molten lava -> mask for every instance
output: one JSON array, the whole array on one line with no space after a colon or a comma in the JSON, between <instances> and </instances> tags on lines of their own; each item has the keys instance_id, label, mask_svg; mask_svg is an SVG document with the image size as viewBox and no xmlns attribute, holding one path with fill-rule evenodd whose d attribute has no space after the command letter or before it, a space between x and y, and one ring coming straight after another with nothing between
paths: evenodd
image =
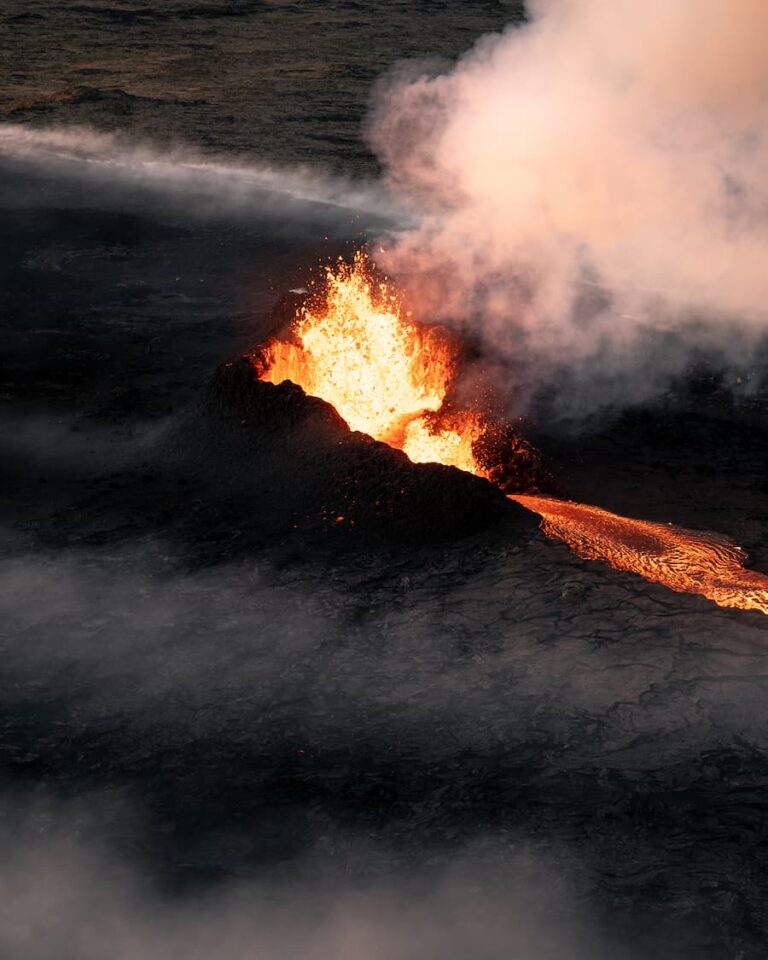
<instances>
[{"instance_id":1,"label":"molten lava","mask_svg":"<svg viewBox=\"0 0 768 960\"><path fill-rule=\"evenodd\" d=\"M340 260L336 269L326 268L324 301L311 301L301 308L292 331L295 342L272 340L261 349L266 361L261 379L277 384L288 379L331 404L352 428L404 451L413 462L437 462L480 475L486 474L473 455L473 444L484 433L480 415L466 411L451 415L450 427L434 414L442 409L448 389L458 370L458 348L444 329L414 324L406 315L397 293L384 281L377 282L365 253L358 252L351 266Z\"/></svg>"},{"instance_id":2,"label":"molten lava","mask_svg":"<svg viewBox=\"0 0 768 960\"><path fill-rule=\"evenodd\" d=\"M622 517L596 507L544 497L516 495L509 498L542 517L542 530L549 537L563 541L582 559L603 561L616 569L639 574L648 580L660 583L674 591L701 595L723 607L756 610L768 615L768 576L745 569L746 552L725 536L686 530L669 525Z\"/></svg>"},{"instance_id":3,"label":"molten lava","mask_svg":"<svg viewBox=\"0 0 768 960\"><path fill-rule=\"evenodd\" d=\"M537 454L508 424L500 424L475 411L457 409L445 401L459 368L459 347L442 328L416 325L405 312L395 289L385 281L377 281L366 255L358 252L351 267L343 262L325 272L325 296L311 299L297 313L289 341L269 340L251 358L259 378L277 384L290 380L333 405L349 426L404 451L413 462L436 462L485 477L506 492L528 490L509 498L542 517L541 530L549 537L563 541L581 558L601 561L616 569L635 573L675 591L701 595L721 606L768 613L768 577L745 569L746 551L725 537L615 515L596 507L535 495Z\"/></svg>"}]
</instances>

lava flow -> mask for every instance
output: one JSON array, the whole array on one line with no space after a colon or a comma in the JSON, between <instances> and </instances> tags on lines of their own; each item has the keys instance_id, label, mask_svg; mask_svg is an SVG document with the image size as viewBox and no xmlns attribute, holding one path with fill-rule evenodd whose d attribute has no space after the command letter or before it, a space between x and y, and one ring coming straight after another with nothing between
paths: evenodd
<instances>
[{"instance_id":1,"label":"lava flow","mask_svg":"<svg viewBox=\"0 0 768 960\"><path fill-rule=\"evenodd\" d=\"M639 574L648 580L660 583L674 591L699 594L723 607L757 610L768 616L768 576L745 569L746 551L722 535L686 530L669 525L622 517L593 506L545 497L520 495L511 497L522 506L542 516L541 528L547 536L563 541L582 559L603 561L616 569Z\"/></svg>"},{"instance_id":2,"label":"lava flow","mask_svg":"<svg viewBox=\"0 0 768 960\"><path fill-rule=\"evenodd\" d=\"M405 452L413 462L434 462L462 469L494 482L514 501L542 517L541 529L548 537L564 541L580 558L600 561L620 570L635 573L675 591L699 594L721 606L768 613L768 576L745 569L746 551L725 537L618 516L596 507L535 495L541 470L534 450L514 429L475 410L461 409L447 399L460 367L460 347L445 329L416 324L404 310L396 291L387 281L377 280L366 254L359 252L350 266L341 260L336 268L327 268L323 295L310 298L296 315L288 340L269 339L251 357L258 378L276 384L289 380L331 404L350 426Z\"/></svg>"}]
</instances>

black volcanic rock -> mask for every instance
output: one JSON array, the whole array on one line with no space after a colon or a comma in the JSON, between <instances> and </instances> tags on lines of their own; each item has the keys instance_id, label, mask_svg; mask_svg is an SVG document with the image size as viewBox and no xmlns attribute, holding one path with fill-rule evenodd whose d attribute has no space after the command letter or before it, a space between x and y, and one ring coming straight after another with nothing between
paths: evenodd
<instances>
[{"instance_id":1,"label":"black volcanic rock","mask_svg":"<svg viewBox=\"0 0 768 960\"><path fill-rule=\"evenodd\" d=\"M518 522L521 532L534 533L535 519L505 499L490 483L456 469L435 464L414 464L402 453L351 429L332 407L289 381L277 386L256 380L252 362L244 358L221 365L200 403L175 433L165 453L171 466L194 481L197 496L203 487L210 510L228 514L257 541L321 535L357 541L361 538L422 544L442 542L476 533L495 523Z\"/></svg>"}]
</instances>

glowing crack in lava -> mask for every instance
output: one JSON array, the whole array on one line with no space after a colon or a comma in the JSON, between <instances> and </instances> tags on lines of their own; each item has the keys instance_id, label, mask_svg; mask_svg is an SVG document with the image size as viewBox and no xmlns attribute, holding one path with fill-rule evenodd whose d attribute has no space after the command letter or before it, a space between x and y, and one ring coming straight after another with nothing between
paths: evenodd
<instances>
[{"instance_id":1,"label":"glowing crack in lava","mask_svg":"<svg viewBox=\"0 0 768 960\"><path fill-rule=\"evenodd\" d=\"M258 377L275 385L290 379L306 392L330 403L351 427L404 451L413 462L436 462L482 476L503 487L498 472L488 466L482 457L483 441L494 430L490 421L477 411L446 409L446 397L459 369L458 347L443 328L418 325L407 316L395 290L387 281L377 281L365 253L359 252L351 266L340 260L336 268L326 268L324 298L312 298L297 312L289 340L269 340L252 357ZM726 537L618 516L596 507L542 496L514 494L508 498L542 517L541 528L548 537L563 541L582 559L600 561L622 571L635 573L674 591L699 594L721 606L768 613L768 576L745 569L746 552ZM523 441L516 449L530 456L531 447Z\"/></svg>"}]
</instances>

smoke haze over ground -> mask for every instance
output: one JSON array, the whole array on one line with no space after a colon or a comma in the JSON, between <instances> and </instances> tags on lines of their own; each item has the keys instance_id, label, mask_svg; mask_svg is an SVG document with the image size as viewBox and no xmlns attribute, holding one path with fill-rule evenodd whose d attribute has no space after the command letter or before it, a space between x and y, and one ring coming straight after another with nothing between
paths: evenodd
<instances>
[{"instance_id":1,"label":"smoke haze over ground","mask_svg":"<svg viewBox=\"0 0 768 960\"><path fill-rule=\"evenodd\" d=\"M487 863L487 848L498 848L493 841L458 851L453 859L418 871L395 870L352 882L347 874L359 863L376 859L365 838L323 837L304 859L270 878L224 884L180 898L160 888L140 869L126 866L125 854L97 840L105 819L103 808L120 811L121 798L108 794L57 806L38 797L7 799L0 806L0 820L14 829L15 839L3 841L0 874L0 948L15 960L46 960L64 955L82 960L163 960L180 955L194 960L295 957L309 960L465 960L470 956L485 960L502 956L523 960L600 960L631 955L596 934L576 871L572 880L552 871L521 845L510 844L492 868ZM141 824L127 820L122 829L136 847L142 843Z\"/></svg>"},{"instance_id":2,"label":"smoke haze over ground","mask_svg":"<svg viewBox=\"0 0 768 960\"><path fill-rule=\"evenodd\" d=\"M540 0L529 4L530 23L482 38L451 72L428 73L409 65L382 84L369 136L394 189L424 215L419 227L400 236L382 259L397 274L407 280L414 299L428 315L450 317L479 335L490 350L515 363L515 376L523 378L521 405L541 386L564 374L567 386L561 398L563 413L645 399L664 388L667 378L701 355L746 367L767 326L764 275L767 256L768 54L762 40L768 28L768 8L759 0L666 1Z\"/></svg>"},{"instance_id":3,"label":"smoke haze over ground","mask_svg":"<svg viewBox=\"0 0 768 960\"><path fill-rule=\"evenodd\" d=\"M394 220L405 215L396 208L384 189L374 183L325 174L317 168L299 167L280 169L261 163L237 163L205 157L189 147L163 151L115 134L99 133L86 127L37 128L16 124L0 124L0 155L27 167L87 180L97 187L118 188L122 185L142 188L159 193L164 204L183 205L197 216L220 213L247 216L264 216L270 208L289 217L291 202L304 205L300 215L307 220L309 204L335 206L346 212L380 216Z\"/></svg>"}]
</instances>

